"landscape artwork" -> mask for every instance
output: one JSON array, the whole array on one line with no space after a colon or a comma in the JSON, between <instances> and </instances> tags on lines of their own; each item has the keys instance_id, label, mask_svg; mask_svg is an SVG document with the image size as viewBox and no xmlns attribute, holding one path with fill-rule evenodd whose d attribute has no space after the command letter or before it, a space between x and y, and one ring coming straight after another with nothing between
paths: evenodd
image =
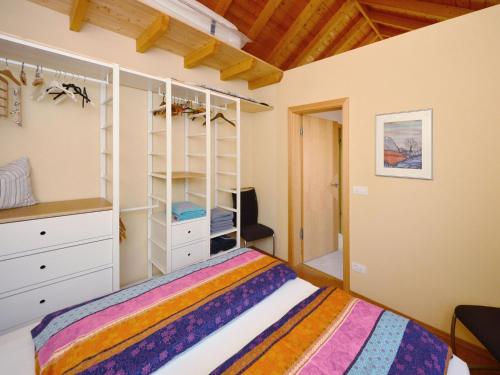
<instances>
[{"instance_id":1,"label":"landscape artwork","mask_svg":"<svg viewBox=\"0 0 500 375\"><path fill-rule=\"evenodd\" d=\"M412 121L390 122L384 123L384 166L390 168L422 169L422 121L417 120Z\"/></svg>"},{"instance_id":2,"label":"landscape artwork","mask_svg":"<svg viewBox=\"0 0 500 375\"><path fill-rule=\"evenodd\" d=\"M384 114L376 115L376 175L382 176L393 177L428 179L432 179L432 109L414 111Z\"/></svg>"}]
</instances>

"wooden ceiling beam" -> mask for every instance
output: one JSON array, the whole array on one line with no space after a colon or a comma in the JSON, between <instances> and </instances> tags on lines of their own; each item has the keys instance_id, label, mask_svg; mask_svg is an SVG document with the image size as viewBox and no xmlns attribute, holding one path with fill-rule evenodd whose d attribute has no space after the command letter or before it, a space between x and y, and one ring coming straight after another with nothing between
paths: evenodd
<instances>
[{"instance_id":1,"label":"wooden ceiling beam","mask_svg":"<svg viewBox=\"0 0 500 375\"><path fill-rule=\"evenodd\" d=\"M248 84L248 89L251 90L274 84L280 82L283 76L283 72L277 72L249 81Z\"/></svg>"},{"instance_id":2,"label":"wooden ceiling beam","mask_svg":"<svg viewBox=\"0 0 500 375\"><path fill-rule=\"evenodd\" d=\"M235 79L242 74L247 72L251 70L255 66L256 62L255 58L250 57L224 69L220 71L220 80L225 81Z\"/></svg>"},{"instance_id":3,"label":"wooden ceiling beam","mask_svg":"<svg viewBox=\"0 0 500 375\"><path fill-rule=\"evenodd\" d=\"M353 49L362 47L373 43L380 40L379 39L378 36L370 29L366 36L359 41L358 43L353 46Z\"/></svg>"},{"instance_id":4,"label":"wooden ceiling beam","mask_svg":"<svg viewBox=\"0 0 500 375\"><path fill-rule=\"evenodd\" d=\"M89 4L89 0L73 0L69 16L69 26L70 30L74 31L79 32L85 20Z\"/></svg>"},{"instance_id":5,"label":"wooden ceiling beam","mask_svg":"<svg viewBox=\"0 0 500 375\"><path fill-rule=\"evenodd\" d=\"M159 14L150 26L147 27L136 40L136 51L141 53L145 52L153 46L158 39L159 39L167 32L170 20L170 18L163 14Z\"/></svg>"},{"instance_id":6,"label":"wooden ceiling beam","mask_svg":"<svg viewBox=\"0 0 500 375\"><path fill-rule=\"evenodd\" d=\"M369 11L368 15L374 23L383 25L403 30L409 31L413 30L433 24L432 22L427 22L409 18L397 16L377 11Z\"/></svg>"},{"instance_id":7,"label":"wooden ceiling beam","mask_svg":"<svg viewBox=\"0 0 500 375\"><path fill-rule=\"evenodd\" d=\"M279 5L281 4L282 0L268 0L255 21L252 25L247 35L250 39L255 40L259 35L270 19Z\"/></svg>"},{"instance_id":8,"label":"wooden ceiling beam","mask_svg":"<svg viewBox=\"0 0 500 375\"><path fill-rule=\"evenodd\" d=\"M370 17L368 16L367 12L364 8L362 4L360 4L358 0L355 0L355 3L356 7L366 20L379 39L382 40L383 38L378 29L372 21Z\"/></svg>"},{"instance_id":9,"label":"wooden ceiling beam","mask_svg":"<svg viewBox=\"0 0 500 375\"><path fill-rule=\"evenodd\" d=\"M392 28L393 27L389 27L382 25L380 25L379 28L382 35L386 38L388 38L396 36L401 34L405 32L404 30Z\"/></svg>"},{"instance_id":10,"label":"wooden ceiling beam","mask_svg":"<svg viewBox=\"0 0 500 375\"><path fill-rule=\"evenodd\" d=\"M347 0L341 7L328 21L316 35L294 60L290 65L292 67L303 65L314 61L328 46L328 39L331 38L331 33L334 28L338 26L339 21L343 18L348 16L352 11L354 9L355 5L353 0Z\"/></svg>"},{"instance_id":11,"label":"wooden ceiling beam","mask_svg":"<svg viewBox=\"0 0 500 375\"><path fill-rule=\"evenodd\" d=\"M266 60L275 65L276 66L280 66L285 59L282 55L283 55L283 51L297 34L298 32L302 30L304 26L320 6L323 0L310 0L301 12L278 42L276 46L272 49L268 55Z\"/></svg>"},{"instance_id":12,"label":"wooden ceiling beam","mask_svg":"<svg viewBox=\"0 0 500 375\"><path fill-rule=\"evenodd\" d=\"M214 10L217 13L222 16L225 16L228 10L231 5L233 0L218 0Z\"/></svg>"},{"instance_id":13,"label":"wooden ceiling beam","mask_svg":"<svg viewBox=\"0 0 500 375\"><path fill-rule=\"evenodd\" d=\"M350 26L346 33L337 41L333 45L330 49L328 54L325 56L332 56L343 52L348 51L353 44L353 41L356 37L359 32L367 22L364 17L360 17L352 26Z\"/></svg>"},{"instance_id":14,"label":"wooden ceiling beam","mask_svg":"<svg viewBox=\"0 0 500 375\"><path fill-rule=\"evenodd\" d=\"M216 39L212 39L201 47L191 52L184 57L184 66L187 70L198 66L202 64L205 59L211 56L216 52L219 43Z\"/></svg>"},{"instance_id":15,"label":"wooden ceiling beam","mask_svg":"<svg viewBox=\"0 0 500 375\"><path fill-rule=\"evenodd\" d=\"M452 18L470 13L473 10L453 6L434 3L424 1L410 0L359 0L361 4L369 6L380 10L402 12L418 16L427 17L431 17L439 21L443 21Z\"/></svg>"}]
</instances>

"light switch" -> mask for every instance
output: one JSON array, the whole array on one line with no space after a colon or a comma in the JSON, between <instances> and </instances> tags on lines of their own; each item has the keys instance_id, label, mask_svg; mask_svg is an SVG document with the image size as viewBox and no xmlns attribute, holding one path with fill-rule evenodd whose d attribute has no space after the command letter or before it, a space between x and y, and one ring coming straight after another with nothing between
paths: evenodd
<instances>
[{"instance_id":1,"label":"light switch","mask_svg":"<svg viewBox=\"0 0 500 375\"><path fill-rule=\"evenodd\" d=\"M364 196L368 195L368 187L366 186L353 186L353 194L360 195L364 195Z\"/></svg>"}]
</instances>

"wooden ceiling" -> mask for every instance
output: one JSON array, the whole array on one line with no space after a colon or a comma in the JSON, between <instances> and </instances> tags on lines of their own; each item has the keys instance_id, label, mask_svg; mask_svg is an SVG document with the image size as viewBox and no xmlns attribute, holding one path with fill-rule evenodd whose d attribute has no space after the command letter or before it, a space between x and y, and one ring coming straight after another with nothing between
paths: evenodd
<instances>
[{"instance_id":1,"label":"wooden ceiling","mask_svg":"<svg viewBox=\"0 0 500 375\"><path fill-rule=\"evenodd\" d=\"M500 4L500 0L319 0L198 0L234 24L253 41L245 46L244 50L261 59L281 69L286 70L328 57L407 32L493 5Z\"/></svg>"}]
</instances>

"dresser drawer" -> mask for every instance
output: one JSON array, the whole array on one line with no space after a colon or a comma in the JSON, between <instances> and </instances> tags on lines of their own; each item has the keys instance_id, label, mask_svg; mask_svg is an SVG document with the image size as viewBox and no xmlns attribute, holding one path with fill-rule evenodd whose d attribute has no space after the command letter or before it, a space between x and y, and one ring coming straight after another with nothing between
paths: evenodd
<instances>
[{"instance_id":1,"label":"dresser drawer","mask_svg":"<svg viewBox=\"0 0 500 375\"><path fill-rule=\"evenodd\" d=\"M205 240L173 249L172 250L172 271L182 268L187 266L207 259L208 249L208 241Z\"/></svg>"},{"instance_id":2,"label":"dresser drawer","mask_svg":"<svg viewBox=\"0 0 500 375\"><path fill-rule=\"evenodd\" d=\"M208 230L207 219L202 219L204 220L189 221L185 223L175 223L172 227L172 247L176 247L193 241L199 240L208 235Z\"/></svg>"},{"instance_id":3,"label":"dresser drawer","mask_svg":"<svg viewBox=\"0 0 500 375\"><path fill-rule=\"evenodd\" d=\"M12 259L0 262L0 293L2 293L46 281L112 263L112 240L110 239L65 248Z\"/></svg>"},{"instance_id":4,"label":"dresser drawer","mask_svg":"<svg viewBox=\"0 0 500 375\"><path fill-rule=\"evenodd\" d=\"M91 213L63 216L42 219L17 222L4 224L0 224L0 257L18 252L20 252L57 245L104 236L110 236L112 233L112 211L101 211Z\"/></svg>"},{"instance_id":5,"label":"dresser drawer","mask_svg":"<svg viewBox=\"0 0 500 375\"><path fill-rule=\"evenodd\" d=\"M112 271L110 268L100 271L28 291L9 297L0 300L0 331L41 318L46 315L57 310L107 294L112 292Z\"/></svg>"}]
</instances>

